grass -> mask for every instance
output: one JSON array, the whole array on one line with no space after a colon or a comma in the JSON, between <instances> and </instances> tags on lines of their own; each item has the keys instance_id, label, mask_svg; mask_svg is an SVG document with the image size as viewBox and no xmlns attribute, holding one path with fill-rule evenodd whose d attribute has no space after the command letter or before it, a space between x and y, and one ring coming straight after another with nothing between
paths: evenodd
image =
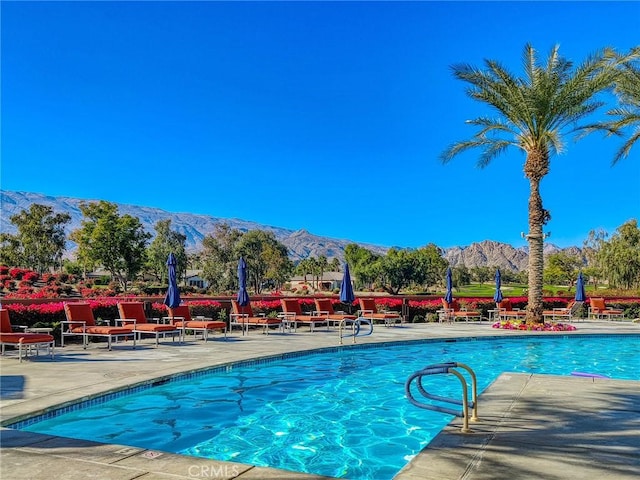
<instances>
[{"instance_id":1,"label":"grass","mask_svg":"<svg viewBox=\"0 0 640 480\"><path fill-rule=\"evenodd\" d=\"M454 289L454 295L465 297L493 297L495 290L495 284L491 282L481 284L475 283ZM571 296L575 295L575 287L570 290L568 286L564 285L544 285L543 290L545 295L560 296ZM504 297L513 297L526 296L527 284L503 284L501 288Z\"/></svg>"}]
</instances>

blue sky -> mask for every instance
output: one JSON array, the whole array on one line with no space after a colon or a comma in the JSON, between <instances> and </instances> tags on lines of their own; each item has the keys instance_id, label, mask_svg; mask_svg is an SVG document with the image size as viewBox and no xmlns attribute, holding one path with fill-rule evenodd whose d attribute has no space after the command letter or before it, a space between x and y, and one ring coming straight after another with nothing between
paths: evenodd
<instances>
[{"instance_id":1,"label":"blue sky","mask_svg":"<svg viewBox=\"0 0 640 480\"><path fill-rule=\"evenodd\" d=\"M475 167L479 152L470 152L443 166L438 156L452 142L469 138L475 131L464 120L491 113L464 96L465 85L453 78L450 66L461 62L480 66L484 58L496 59L519 75L524 44L530 42L543 58L556 43L562 55L579 63L596 50L608 45L625 52L638 43L640 2L1 2L2 104L1 189L156 207L169 211L239 218L321 235L388 246L418 247L432 242L442 247L461 246L489 239L518 246L525 244L519 233L527 230L528 183L522 172L524 155L515 149L482 169ZM569 141L566 153L551 159L551 172L540 184L545 207L552 213L550 241L560 246L580 245L591 229L602 228L610 232L640 213L640 146L614 168L609 164L621 141L597 134L575 143Z\"/></svg>"}]
</instances>

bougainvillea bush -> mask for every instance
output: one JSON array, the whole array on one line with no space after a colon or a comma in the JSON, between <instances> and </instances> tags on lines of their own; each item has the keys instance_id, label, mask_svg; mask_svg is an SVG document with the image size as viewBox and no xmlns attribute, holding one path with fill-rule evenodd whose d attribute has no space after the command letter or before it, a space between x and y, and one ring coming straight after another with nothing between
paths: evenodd
<instances>
[{"instance_id":1,"label":"bougainvillea bush","mask_svg":"<svg viewBox=\"0 0 640 480\"><path fill-rule=\"evenodd\" d=\"M511 330L532 331L575 331L576 327L572 325L568 324L550 322L540 323L527 323L519 321L501 321L493 324L491 327Z\"/></svg>"}]
</instances>

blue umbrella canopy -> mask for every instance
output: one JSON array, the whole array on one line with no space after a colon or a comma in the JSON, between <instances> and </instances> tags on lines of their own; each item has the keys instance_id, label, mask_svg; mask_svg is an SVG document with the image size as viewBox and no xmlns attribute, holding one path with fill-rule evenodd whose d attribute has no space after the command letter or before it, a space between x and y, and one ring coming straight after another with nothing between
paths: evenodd
<instances>
[{"instance_id":1,"label":"blue umbrella canopy","mask_svg":"<svg viewBox=\"0 0 640 480\"><path fill-rule=\"evenodd\" d=\"M340 301L348 304L352 304L355 299L355 297L351 280L349 268L348 263L345 263L343 277L340 290Z\"/></svg>"},{"instance_id":2,"label":"blue umbrella canopy","mask_svg":"<svg viewBox=\"0 0 640 480\"><path fill-rule=\"evenodd\" d=\"M499 269L497 269L495 275L495 293L493 298L496 303L500 303L503 299L503 295L501 291L501 274Z\"/></svg>"},{"instance_id":3,"label":"blue umbrella canopy","mask_svg":"<svg viewBox=\"0 0 640 480\"><path fill-rule=\"evenodd\" d=\"M583 302L586 301L586 297L582 272L580 271L577 279L575 301Z\"/></svg>"},{"instance_id":4,"label":"blue umbrella canopy","mask_svg":"<svg viewBox=\"0 0 640 480\"><path fill-rule=\"evenodd\" d=\"M453 295L452 288L453 290L452 273L450 266L447 270L446 275L446 293L444 299L447 303L452 303L453 301Z\"/></svg>"},{"instance_id":5,"label":"blue umbrella canopy","mask_svg":"<svg viewBox=\"0 0 640 480\"><path fill-rule=\"evenodd\" d=\"M238 265L238 271L239 289L237 297L237 301L239 305L244 307L250 303L250 299L246 287L246 263L243 257L240 257Z\"/></svg>"},{"instance_id":6,"label":"blue umbrella canopy","mask_svg":"<svg viewBox=\"0 0 640 480\"><path fill-rule=\"evenodd\" d=\"M180 305L181 301L178 285L177 286L176 269L177 261L175 255L172 253L170 253L167 260L168 272L168 278L169 284L167 292L163 303L170 308L175 308Z\"/></svg>"}]
</instances>

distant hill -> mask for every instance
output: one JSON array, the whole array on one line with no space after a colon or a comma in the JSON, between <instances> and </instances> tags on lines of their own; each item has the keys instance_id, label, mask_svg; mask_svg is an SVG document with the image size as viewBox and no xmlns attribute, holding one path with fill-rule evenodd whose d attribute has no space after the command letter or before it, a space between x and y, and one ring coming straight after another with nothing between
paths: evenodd
<instances>
[{"instance_id":1,"label":"distant hill","mask_svg":"<svg viewBox=\"0 0 640 480\"><path fill-rule=\"evenodd\" d=\"M174 213L155 208L122 204L117 204L120 214L127 214L138 217L147 231L155 235L154 225L160 220L170 219L172 229L185 235L187 250L196 251L201 248L203 238L213 232L216 224L227 223L232 227L245 232L250 230L259 229L272 232L278 240L288 247L290 258L295 261L309 257L325 256L329 259L336 257L343 261L345 245L356 243L378 254L383 254L387 251L386 247L315 235L305 230L292 230L234 218L224 218L186 213ZM528 257L527 248L515 248L508 244L487 240L464 247L454 247L445 249L445 257L452 266L463 265L468 267L485 266L494 266L514 271L520 271L527 268ZM67 233L80 227L82 215L78 205L89 200L64 197L55 197L37 193L5 191L1 190L0 195L0 232L15 233L16 229L9 220L11 216L29 208L34 203L50 206L55 212L69 214L72 220L67 227ZM545 255L562 250L553 244L545 244ZM575 246L565 250L573 254L579 254L581 250Z\"/></svg>"},{"instance_id":2,"label":"distant hill","mask_svg":"<svg viewBox=\"0 0 640 480\"><path fill-rule=\"evenodd\" d=\"M194 251L201 249L202 241L205 236L213 232L216 224L225 223L243 232L258 229L271 232L289 249L289 255L294 261L311 256L315 257L323 255L330 259L335 257L343 259L345 246L353 242L348 240L336 239L314 235L305 230L294 230L259 224L255 222L232 218L222 218L186 213L174 213L155 208L122 204L117 204L120 215L127 214L139 218L145 230L155 236L154 226L159 220L171 219L171 229L185 235L187 250ZM17 192L2 190L0 194L0 232L15 233L16 229L9 219L13 215L29 209L33 203L50 206L56 213L69 213L71 220L66 229L67 233L80 227L83 216L79 208L79 203L92 201L74 198L49 196L37 193ZM384 254L388 248L369 244L359 244L376 253Z\"/></svg>"}]
</instances>

